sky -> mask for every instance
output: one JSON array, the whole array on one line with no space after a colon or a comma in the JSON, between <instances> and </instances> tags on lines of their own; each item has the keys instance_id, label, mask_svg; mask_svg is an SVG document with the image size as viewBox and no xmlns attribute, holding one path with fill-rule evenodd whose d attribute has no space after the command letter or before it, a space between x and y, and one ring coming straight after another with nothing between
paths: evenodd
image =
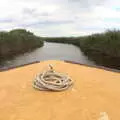
<instances>
[{"instance_id":1,"label":"sky","mask_svg":"<svg viewBox=\"0 0 120 120\"><path fill-rule=\"evenodd\" d=\"M7 30L22 28L29 30L35 34L41 36L53 37L68 36L82 36L96 33L100 33L105 31L109 29L120 29L120 0L0 0L0 31Z\"/></svg>"}]
</instances>

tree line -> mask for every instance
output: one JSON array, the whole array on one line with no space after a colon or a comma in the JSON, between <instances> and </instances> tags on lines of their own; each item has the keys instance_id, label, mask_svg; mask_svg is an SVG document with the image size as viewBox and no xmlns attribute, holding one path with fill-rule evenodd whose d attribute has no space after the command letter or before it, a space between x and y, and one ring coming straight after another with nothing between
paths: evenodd
<instances>
[{"instance_id":1,"label":"tree line","mask_svg":"<svg viewBox=\"0 0 120 120\"><path fill-rule=\"evenodd\" d=\"M0 59L8 57L7 58L10 56L12 56L22 53L29 51L35 48L43 46L43 42L44 43L42 39L42 38L39 37L34 35L34 34L24 29L14 29L16 30L12 30L8 32L4 31L0 32Z\"/></svg>"}]
</instances>

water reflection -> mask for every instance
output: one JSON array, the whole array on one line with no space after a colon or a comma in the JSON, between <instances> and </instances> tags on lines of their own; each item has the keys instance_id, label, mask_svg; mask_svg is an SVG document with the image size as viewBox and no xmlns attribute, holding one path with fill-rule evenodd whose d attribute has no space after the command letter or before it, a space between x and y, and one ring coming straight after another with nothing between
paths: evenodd
<instances>
[{"instance_id":1,"label":"water reflection","mask_svg":"<svg viewBox=\"0 0 120 120\"><path fill-rule=\"evenodd\" d=\"M55 60L64 60L73 61L84 64L93 65L94 65L94 62L93 62L89 60L88 59L81 51L79 48L73 45L68 44L54 43L50 43L46 42L44 46L40 48L38 48L31 52L22 54L22 55L17 56L12 59L6 61L0 66L1 68L6 67L4 68L12 67L20 65L25 64L36 61L50 60L54 59Z\"/></svg>"}]
</instances>

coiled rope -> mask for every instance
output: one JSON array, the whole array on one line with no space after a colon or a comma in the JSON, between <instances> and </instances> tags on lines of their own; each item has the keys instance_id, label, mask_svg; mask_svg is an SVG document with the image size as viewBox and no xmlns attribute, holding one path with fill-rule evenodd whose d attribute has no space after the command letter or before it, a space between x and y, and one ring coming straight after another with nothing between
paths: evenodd
<instances>
[{"instance_id":1,"label":"coiled rope","mask_svg":"<svg viewBox=\"0 0 120 120\"><path fill-rule=\"evenodd\" d=\"M74 84L73 83L73 82L69 76L55 71L52 66L53 65L49 65L49 70L46 71L36 75L36 76L33 82L33 87L39 90L43 90L58 91L62 91L67 89Z\"/></svg>"}]
</instances>

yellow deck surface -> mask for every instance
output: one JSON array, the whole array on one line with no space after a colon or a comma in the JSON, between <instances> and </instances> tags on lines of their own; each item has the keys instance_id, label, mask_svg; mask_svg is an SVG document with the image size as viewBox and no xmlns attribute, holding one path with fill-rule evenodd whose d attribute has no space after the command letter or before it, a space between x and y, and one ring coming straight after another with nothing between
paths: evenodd
<instances>
[{"instance_id":1,"label":"yellow deck surface","mask_svg":"<svg viewBox=\"0 0 120 120\"><path fill-rule=\"evenodd\" d=\"M112 72L100 69L87 67L82 65L78 65L69 63L66 63L62 61L58 61L50 60L52 61L47 61L29 65L10 70L8 71L0 72L0 120L99 120L101 112L105 112L109 118L109 120L120 120L120 73ZM68 90L61 92L55 92L39 91L35 90L32 86L32 82L36 73L40 72L45 69L46 69L48 64L53 64L56 71L61 72L68 73L70 77L74 80L74 86Z\"/></svg>"}]
</instances>

